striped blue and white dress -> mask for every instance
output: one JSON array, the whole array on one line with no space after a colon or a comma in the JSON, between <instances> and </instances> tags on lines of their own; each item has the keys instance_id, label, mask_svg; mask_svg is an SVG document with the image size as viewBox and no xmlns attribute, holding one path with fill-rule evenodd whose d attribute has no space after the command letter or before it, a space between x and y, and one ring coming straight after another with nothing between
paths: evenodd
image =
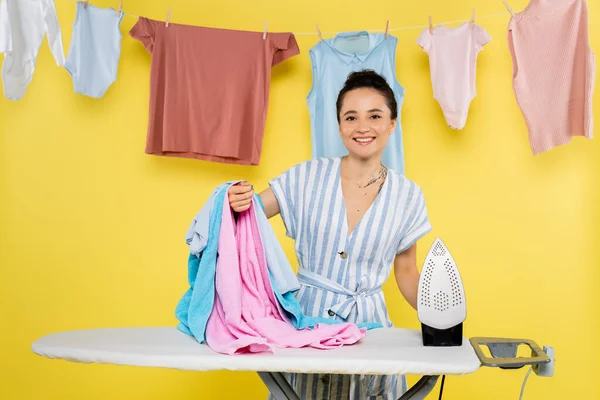
<instances>
[{"instance_id":1,"label":"striped blue and white dress","mask_svg":"<svg viewBox=\"0 0 600 400\"><path fill-rule=\"evenodd\" d=\"M404 251L431 230L424 198L419 186L402 175L388 169L388 175L377 197L351 233L348 228L340 176L341 158L322 158L305 162L292 167L269 183L278 201L287 236L295 240L295 251L299 262L298 277L302 287L295 293L306 315L333 318L355 323L377 322L392 327L381 286L389 277L396 254ZM406 391L406 381L404 376L338 375L317 374L285 374L301 399L334 399L345 400L372 399L395 400Z\"/></svg>"}]
</instances>

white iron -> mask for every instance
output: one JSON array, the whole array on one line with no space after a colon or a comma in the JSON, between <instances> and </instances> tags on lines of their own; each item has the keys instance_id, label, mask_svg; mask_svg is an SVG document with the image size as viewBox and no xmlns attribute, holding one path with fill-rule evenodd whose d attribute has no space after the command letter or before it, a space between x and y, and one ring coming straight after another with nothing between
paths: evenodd
<instances>
[{"instance_id":1,"label":"white iron","mask_svg":"<svg viewBox=\"0 0 600 400\"><path fill-rule=\"evenodd\" d=\"M419 319L422 325L423 345L428 346L462 346L462 332L463 322L466 318L466 305L464 287L457 267L450 253L440 238L436 238L430 249L424 262L419 281L417 310Z\"/></svg>"}]
</instances>

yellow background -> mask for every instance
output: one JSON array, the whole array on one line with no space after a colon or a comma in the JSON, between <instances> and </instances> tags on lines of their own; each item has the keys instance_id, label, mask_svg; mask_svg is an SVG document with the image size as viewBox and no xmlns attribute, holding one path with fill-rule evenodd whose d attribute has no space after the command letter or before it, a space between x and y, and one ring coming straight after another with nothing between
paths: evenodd
<instances>
[{"instance_id":1,"label":"yellow background","mask_svg":"<svg viewBox=\"0 0 600 400\"><path fill-rule=\"evenodd\" d=\"M267 391L254 373L198 373L161 369L76 364L42 358L31 353L31 342L44 335L65 330L106 327L175 326L174 307L187 287L185 230L215 185L231 179L246 179L262 190L273 176L310 157L309 117L305 100L312 81L308 49L318 41L315 35L297 35L301 54L274 68L264 148L259 168L145 155L150 55L127 34L137 19L126 16L121 27L123 37L118 79L100 101L74 93L69 73L56 65L44 40L33 80L21 102L0 98L0 214L0 399L191 399L264 398ZM407 176L423 187L434 229L419 242L419 264L436 235L445 240L457 262L466 286L468 309L465 336L525 337L556 348L556 374L554 378L529 377L524 399L600 399L597 376L600 269L600 142L580 139L534 158L530 152L525 125L511 90L511 63L506 41L507 14L478 21L494 38L479 56L477 74L478 95L472 104L466 128L459 132L448 129L431 91L427 57L415 43L420 29L398 31L397 75L407 94L402 112ZM430 13L436 22L470 18L472 7L481 15L506 12L501 1L446 1L440 0L363 2L343 0L263 1L124 1L126 12L163 20L172 7L172 22L260 31L266 18L272 31L312 32L317 22L323 32L384 28L388 18L392 28L425 24ZM508 371L483 368L473 375L447 378L444 399L517 399L525 370ZM395 325L418 329L418 322L390 279L384 289ZM56 0L66 55L76 6L69 0ZM590 3L590 34L594 48L600 47L600 8ZM291 240L285 238L282 223L278 217L272 221L291 261L295 262ZM92 2L96 5L118 7L118 0ZM596 116L600 117L600 90L594 97ZM510 1L516 11L526 6L526 0Z\"/></svg>"}]
</instances>

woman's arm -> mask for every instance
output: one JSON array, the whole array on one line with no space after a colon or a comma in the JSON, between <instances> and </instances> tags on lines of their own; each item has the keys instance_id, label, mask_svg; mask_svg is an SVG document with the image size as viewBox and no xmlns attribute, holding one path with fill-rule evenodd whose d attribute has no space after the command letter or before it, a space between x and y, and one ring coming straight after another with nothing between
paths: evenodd
<instances>
[{"instance_id":1,"label":"woman's arm","mask_svg":"<svg viewBox=\"0 0 600 400\"><path fill-rule=\"evenodd\" d=\"M405 251L397 255L396 255L394 263L394 273L397 285L400 291L409 304L416 310L417 308L417 303L418 285L420 276L416 262L416 243L415 243Z\"/></svg>"},{"instance_id":2,"label":"woman's arm","mask_svg":"<svg viewBox=\"0 0 600 400\"><path fill-rule=\"evenodd\" d=\"M280 209L278 201L271 188L272 187L267 187L269 188L258 194L262 202L264 207L264 211L268 219L280 213Z\"/></svg>"}]
</instances>

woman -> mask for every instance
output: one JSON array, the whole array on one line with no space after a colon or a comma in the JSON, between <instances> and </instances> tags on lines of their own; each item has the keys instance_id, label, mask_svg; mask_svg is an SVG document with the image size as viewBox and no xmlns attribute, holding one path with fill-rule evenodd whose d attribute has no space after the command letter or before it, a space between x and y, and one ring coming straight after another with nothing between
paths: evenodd
<instances>
[{"instance_id":1,"label":"woman","mask_svg":"<svg viewBox=\"0 0 600 400\"><path fill-rule=\"evenodd\" d=\"M295 249L299 263L298 276L301 286L296 295L306 315L334 318L350 322L378 322L391 327L381 287L389 276L393 264L397 287L410 305L416 309L419 274L416 262L416 241L430 230L424 198L419 186L382 165L382 153L397 123L397 104L392 90L383 77L369 70L350 74L336 102L340 136L349 154L341 158L311 160L294 166L270 182L270 187L259 194L268 218L281 214L288 236L295 240ZM315 374L290 374L287 378L302 399L397 399L406 389L405 377L391 376L359 376ZM230 187L228 196L233 211L240 212L250 208L253 189L249 182Z\"/></svg>"}]
</instances>

